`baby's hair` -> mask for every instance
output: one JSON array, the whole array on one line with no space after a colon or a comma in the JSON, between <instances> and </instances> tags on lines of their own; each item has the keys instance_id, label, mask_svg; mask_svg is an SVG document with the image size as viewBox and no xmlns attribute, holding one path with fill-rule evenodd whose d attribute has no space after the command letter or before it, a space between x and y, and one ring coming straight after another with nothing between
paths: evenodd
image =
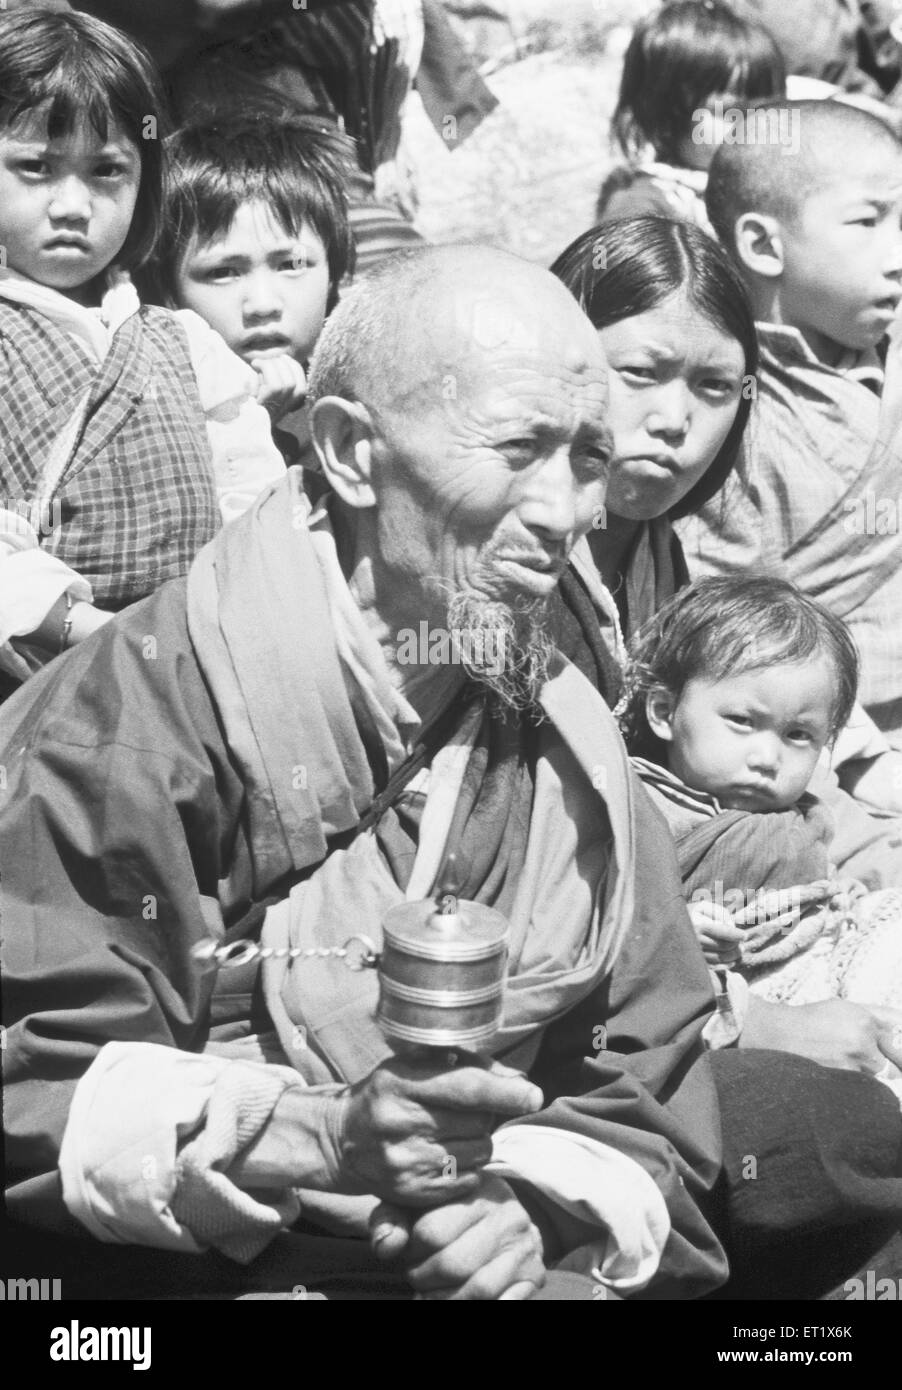
<instances>
[{"instance_id":1,"label":"baby's hair","mask_svg":"<svg viewBox=\"0 0 902 1390\"><path fill-rule=\"evenodd\" d=\"M631 641L622 725L627 744L633 749L646 748L651 735L645 715L646 695L655 686L665 687L677 701L688 682L698 678L714 682L774 665L799 663L823 655L832 665L836 678L830 718L831 741L848 720L856 698L859 676L859 656L846 624L788 582L771 576L740 575L699 579L670 599Z\"/></svg>"},{"instance_id":2,"label":"baby's hair","mask_svg":"<svg viewBox=\"0 0 902 1390\"><path fill-rule=\"evenodd\" d=\"M0 128L8 132L30 116L45 118L47 135L51 140L67 137L87 122L104 143L111 137L111 127L118 126L138 150L141 162L141 177L135 210L126 240L115 263L130 271L143 264L151 253L161 229L165 163L163 141L166 134L165 107L158 76L149 56L140 46L114 28L84 13L32 10L0 14Z\"/></svg>"},{"instance_id":3,"label":"baby's hair","mask_svg":"<svg viewBox=\"0 0 902 1390\"><path fill-rule=\"evenodd\" d=\"M295 237L305 221L318 233L327 254L330 284L328 311L336 304L339 283L354 268L355 250L348 209L348 181L355 164L353 142L319 118L296 114L283 107L221 118L210 117L177 131L170 141L171 170L165 229L156 259L156 274L162 294L173 301L178 268L194 237L204 243L226 235L240 207L254 200L266 205L286 233Z\"/></svg>"},{"instance_id":4,"label":"baby's hair","mask_svg":"<svg viewBox=\"0 0 902 1390\"><path fill-rule=\"evenodd\" d=\"M674 295L682 292L705 319L739 342L744 353L746 377L753 382L758 364L758 345L753 313L742 281L725 253L707 233L690 223L648 216L614 220L580 235L558 258L550 269L572 293L597 330L650 311ZM744 390L731 428L715 460L693 489L669 514L675 519L695 512L719 491L731 471L748 418L753 392Z\"/></svg>"},{"instance_id":5,"label":"baby's hair","mask_svg":"<svg viewBox=\"0 0 902 1390\"><path fill-rule=\"evenodd\" d=\"M795 220L812 194L856 174L855 150L881 144L889 155L898 155L902 147L893 131L878 115L836 100L803 100L784 103L780 109L781 118L795 122L798 133L798 147L788 159L784 151L765 141L721 145L716 151L710 167L706 193L706 206L711 223L723 245L734 255L736 219L748 212L764 214L788 223ZM760 114L762 121L767 119L766 108Z\"/></svg>"},{"instance_id":6,"label":"baby's hair","mask_svg":"<svg viewBox=\"0 0 902 1390\"><path fill-rule=\"evenodd\" d=\"M639 158L650 143L658 159L679 165L679 143L690 135L693 115L711 97L722 93L739 100L781 99L785 92L785 69L779 49L764 26L740 16L719 0L676 0L640 21L626 50L618 100L612 119L612 131L624 155L631 160Z\"/></svg>"}]
</instances>

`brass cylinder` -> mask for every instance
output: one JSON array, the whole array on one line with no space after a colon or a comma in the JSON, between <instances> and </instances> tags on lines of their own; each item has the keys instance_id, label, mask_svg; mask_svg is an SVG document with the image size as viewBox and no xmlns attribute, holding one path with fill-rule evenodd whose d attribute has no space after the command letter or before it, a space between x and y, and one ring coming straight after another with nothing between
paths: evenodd
<instances>
[{"instance_id":1,"label":"brass cylinder","mask_svg":"<svg viewBox=\"0 0 902 1390\"><path fill-rule=\"evenodd\" d=\"M396 1047L425 1046L485 1049L500 1027L507 962L508 923L501 913L477 903L457 899L454 912L438 911L433 901L403 903L387 912L383 925L378 1020L386 1037Z\"/></svg>"}]
</instances>

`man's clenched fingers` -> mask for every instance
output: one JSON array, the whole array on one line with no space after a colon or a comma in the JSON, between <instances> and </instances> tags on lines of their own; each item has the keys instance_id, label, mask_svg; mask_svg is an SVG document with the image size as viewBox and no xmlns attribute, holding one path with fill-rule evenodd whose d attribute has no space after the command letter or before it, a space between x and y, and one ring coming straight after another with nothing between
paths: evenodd
<instances>
[{"instance_id":1,"label":"man's clenched fingers","mask_svg":"<svg viewBox=\"0 0 902 1390\"><path fill-rule=\"evenodd\" d=\"M540 1110L544 1101L541 1090L519 1074L502 1076L472 1067L465 1067L430 1077L415 1083L413 1093L420 1104L451 1110L462 1110L486 1112L499 1117L514 1117Z\"/></svg>"}]
</instances>

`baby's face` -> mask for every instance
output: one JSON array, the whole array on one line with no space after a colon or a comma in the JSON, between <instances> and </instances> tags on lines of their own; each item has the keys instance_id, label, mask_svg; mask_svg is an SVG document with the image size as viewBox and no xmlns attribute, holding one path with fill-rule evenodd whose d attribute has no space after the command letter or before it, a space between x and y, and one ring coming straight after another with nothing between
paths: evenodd
<instances>
[{"instance_id":1,"label":"baby's face","mask_svg":"<svg viewBox=\"0 0 902 1390\"><path fill-rule=\"evenodd\" d=\"M831 663L821 656L813 661L759 668L719 681L696 679L688 682L670 715L666 730L655 729L669 744L669 768L688 785L715 796L725 807L757 812L784 810L793 805L806 789L831 732L830 717L836 677Z\"/></svg>"},{"instance_id":2,"label":"baby's face","mask_svg":"<svg viewBox=\"0 0 902 1390\"><path fill-rule=\"evenodd\" d=\"M176 276L176 300L179 307L193 309L222 336L235 353L251 364L258 360L287 355L306 366L323 325L329 290L329 270L325 247L316 232L305 223L297 236L286 233L265 203L250 202L240 207L227 233L215 241L199 242L195 236L182 260Z\"/></svg>"},{"instance_id":3,"label":"baby's face","mask_svg":"<svg viewBox=\"0 0 902 1390\"><path fill-rule=\"evenodd\" d=\"M830 363L837 358L836 348L861 351L876 344L890 328L902 294L902 149L897 155L880 140L872 146L863 146L848 171L824 188L810 194L795 218L780 222L785 265L779 290L783 321L799 327L820 359Z\"/></svg>"}]
</instances>

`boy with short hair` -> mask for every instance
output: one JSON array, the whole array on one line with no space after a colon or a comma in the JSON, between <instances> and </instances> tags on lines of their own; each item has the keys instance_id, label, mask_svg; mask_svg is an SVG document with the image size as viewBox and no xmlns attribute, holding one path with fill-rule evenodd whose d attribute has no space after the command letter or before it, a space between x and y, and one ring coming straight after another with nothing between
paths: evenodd
<instances>
[{"instance_id":1,"label":"boy with short hair","mask_svg":"<svg viewBox=\"0 0 902 1390\"><path fill-rule=\"evenodd\" d=\"M754 304L762 352L758 391L738 466L719 497L678 526L692 574L726 574L754 567L792 581L848 622L862 656L861 703L894 745L902 748L902 546L897 535L870 533L858 524L870 493L879 499L900 494L898 444L881 422L880 392L884 375L879 349L892 324L902 293L902 147L882 120L855 108L832 102L788 103L799 136L797 153L762 143L722 145L712 162L706 202L712 225L738 264ZM867 771L888 745L863 727L857 746L844 733L840 759L856 760L855 774Z\"/></svg>"},{"instance_id":2,"label":"boy with short hair","mask_svg":"<svg viewBox=\"0 0 902 1390\"><path fill-rule=\"evenodd\" d=\"M350 140L315 119L267 109L237 117L222 117L183 127L169 142L173 168L165 217L166 230L155 267L158 292L173 306L195 310L260 377L257 395L275 422L282 421L289 427L273 433L289 464L300 461L306 430L301 410L306 394L306 368L327 314L337 303L339 284L354 268L354 244L348 217L346 186L354 155Z\"/></svg>"}]
</instances>

